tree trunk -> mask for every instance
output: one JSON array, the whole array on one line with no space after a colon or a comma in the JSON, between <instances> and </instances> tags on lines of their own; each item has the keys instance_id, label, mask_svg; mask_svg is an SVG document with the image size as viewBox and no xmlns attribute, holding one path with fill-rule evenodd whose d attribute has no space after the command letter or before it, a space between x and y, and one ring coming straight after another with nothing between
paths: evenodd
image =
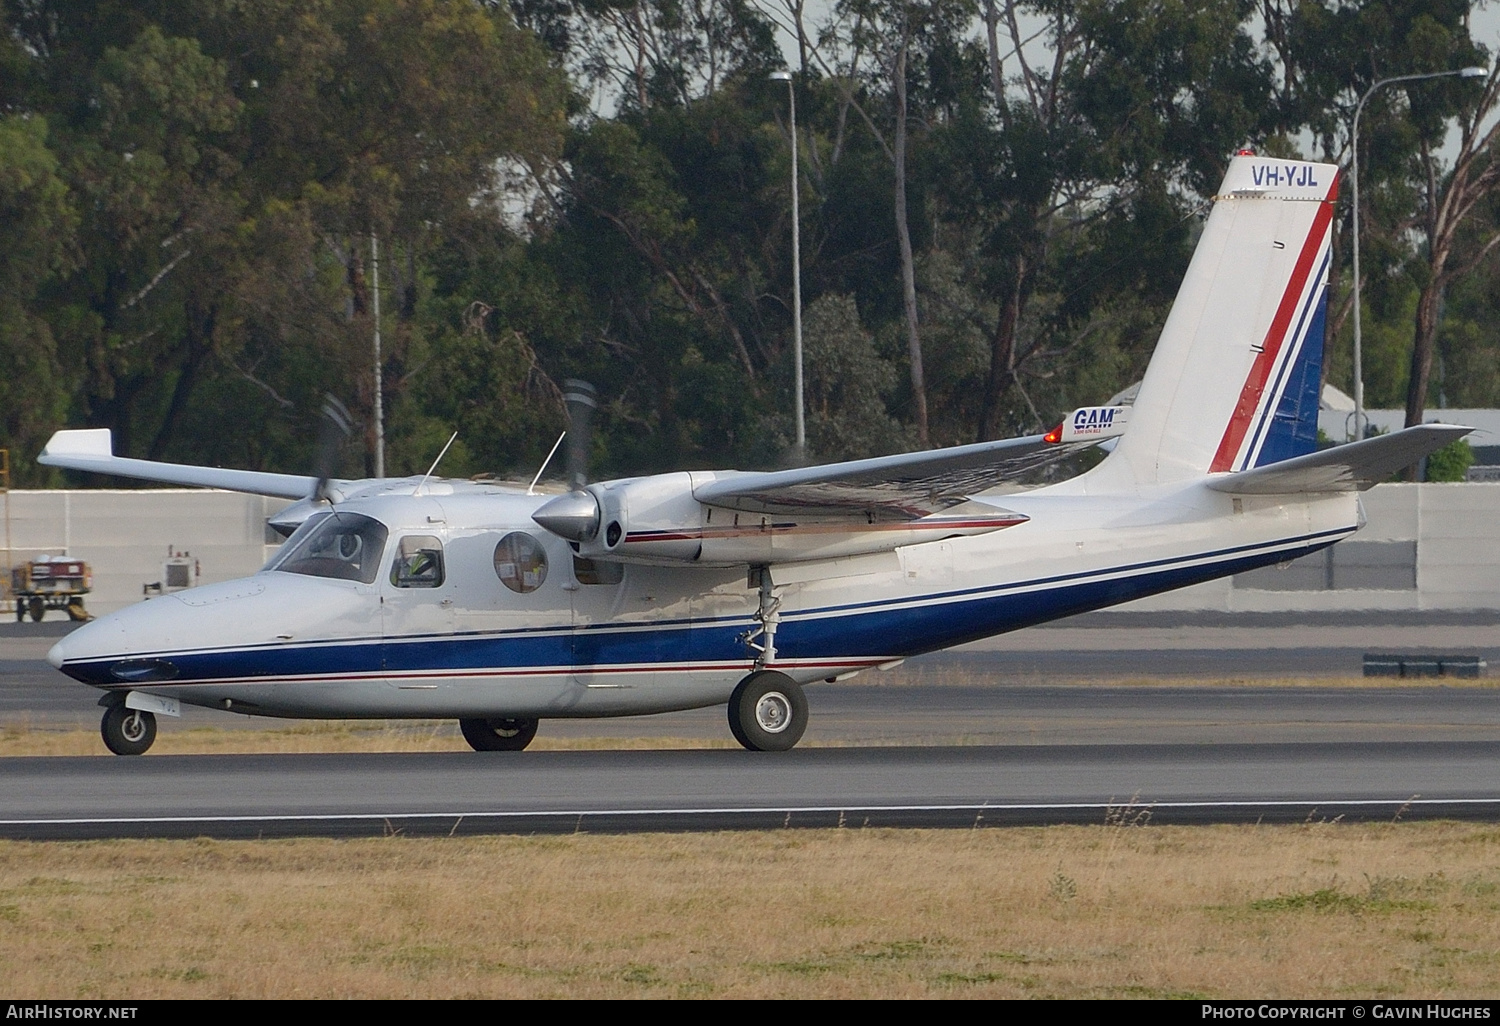
<instances>
[{"instance_id":1,"label":"tree trunk","mask_svg":"<svg viewBox=\"0 0 1500 1026\"><path fill-rule=\"evenodd\" d=\"M204 310L195 300L186 304L186 335L184 341L184 354L177 381L165 416L148 449L147 458L157 460L163 456L176 430L197 381L203 363L211 351L217 311L213 305Z\"/></svg>"},{"instance_id":2,"label":"tree trunk","mask_svg":"<svg viewBox=\"0 0 1500 1026\"><path fill-rule=\"evenodd\" d=\"M1015 344L1028 266L1024 256L1018 256L1013 287L1005 297L991 342L990 364L981 414L981 421L977 441L987 441L1000 437L1000 426L999 422L1002 397L1015 381Z\"/></svg>"},{"instance_id":3,"label":"tree trunk","mask_svg":"<svg viewBox=\"0 0 1500 1026\"><path fill-rule=\"evenodd\" d=\"M907 217L906 173L907 109L906 65L909 38L904 33L896 59L894 81L897 104L894 146L895 214L900 254L914 411L920 447L931 447L915 286L914 263Z\"/></svg>"},{"instance_id":4,"label":"tree trunk","mask_svg":"<svg viewBox=\"0 0 1500 1026\"><path fill-rule=\"evenodd\" d=\"M985 0L983 17L986 27L989 68L992 89L997 107L1003 110L1004 103L1003 80L999 53L998 34L999 13L995 5L995 0Z\"/></svg>"},{"instance_id":5,"label":"tree trunk","mask_svg":"<svg viewBox=\"0 0 1500 1026\"><path fill-rule=\"evenodd\" d=\"M1406 406L1405 425L1409 427L1423 423L1432 361L1443 295L1443 279L1436 273L1426 288L1420 293L1415 316L1415 328Z\"/></svg>"},{"instance_id":6,"label":"tree trunk","mask_svg":"<svg viewBox=\"0 0 1500 1026\"><path fill-rule=\"evenodd\" d=\"M1338 283L1341 251L1341 236L1336 223L1331 234L1329 276L1325 294L1327 306L1325 314L1324 334L1320 375L1320 399L1322 387L1327 384L1331 362L1333 346L1338 332L1342 325L1341 304L1334 303Z\"/></svg>"}]
</instances>

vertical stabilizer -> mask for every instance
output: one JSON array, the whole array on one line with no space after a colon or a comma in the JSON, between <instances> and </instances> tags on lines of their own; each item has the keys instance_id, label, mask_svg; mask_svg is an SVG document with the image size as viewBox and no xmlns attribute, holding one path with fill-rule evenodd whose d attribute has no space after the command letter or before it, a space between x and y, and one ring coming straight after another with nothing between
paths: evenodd
<instances>
[{"instance_id":1,"label":"vertical stabilizer","mask_svg":"<svg viewBox=\"0 0 1500 1026\"><path fill-rule=\"evenodd\" d=\"M1340 170L1333 165L1239 155L1233 158L1142 383L1126 434L1099 472L1104 481L1150 486L1265 465L1315 451L1332 220Z\"/></svg>"}]
</instances>

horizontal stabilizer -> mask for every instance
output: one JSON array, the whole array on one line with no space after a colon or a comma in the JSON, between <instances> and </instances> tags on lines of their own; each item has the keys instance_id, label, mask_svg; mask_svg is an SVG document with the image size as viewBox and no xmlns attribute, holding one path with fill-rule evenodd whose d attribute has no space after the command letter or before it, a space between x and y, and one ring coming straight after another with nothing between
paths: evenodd
<instances>
[{"instance_id":1,"label":"horizontal stabilizer","mask_svg":"<svg viewBox=\"0 0 1500 1026\"><path fill-rule=\"evenodd\" d=\"M1240 494L1291 494L1366 490L1473 430L1468 427L1425 423L1394 433L1338 446L1254 469L1210 478L1207 486L1218 491Z\"/></svg>"},{"instance_id":2,"label":"horizontal stabilizer","mask_svg":"<svg viewBox=\"0 0 1500 1026\"><path fill-rule=\"evenodd\" d=\"M304 498L312 493L318 482L312 477L174 464L113 456L111 431L107 429L58 430L51 438L38 459L41 465L172 484L211 488L292 499Z\"/></svg>"}]
</instances>

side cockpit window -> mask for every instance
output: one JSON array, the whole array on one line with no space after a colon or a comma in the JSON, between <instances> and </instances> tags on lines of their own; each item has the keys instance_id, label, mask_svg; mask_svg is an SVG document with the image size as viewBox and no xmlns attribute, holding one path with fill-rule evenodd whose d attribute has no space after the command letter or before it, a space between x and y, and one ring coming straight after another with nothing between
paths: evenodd
<instances>
[{"instance_id":1,"label":"side cockpit window","mask_svg":"<svg viewBox=\"0 0 1500 1026\"><path fill-rule=\"evenodd\" d=\"M393 585L398 588L436 588L444 583L445 578L442 545L438 538L431 536L407 536L400 540L396 557L393 563L390 578Z\"/></svg>"},{"instance_id":2,"label":"side cockpit window","mask_svg":"<svg viewBox=\"0 0 1500 1026\"><path fill-rule=\"evenodd\" d=\"M357 514L335 511L305 522L264 569L312 576L373 583L377 574L388 533L386 527L372 518Z\"/></svg>"}]
</instances>

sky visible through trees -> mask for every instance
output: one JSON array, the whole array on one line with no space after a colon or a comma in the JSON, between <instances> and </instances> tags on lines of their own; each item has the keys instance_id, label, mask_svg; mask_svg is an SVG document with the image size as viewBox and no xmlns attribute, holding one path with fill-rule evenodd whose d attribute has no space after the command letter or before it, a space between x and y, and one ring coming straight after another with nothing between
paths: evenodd
<instances>
[{"instance_id":1,"label":"sky visible through trees","mask_svg":"<svg viewBox=\"0 0 1500 1026\"><path fill-rule=\"evenodd\" d=\"M601 390L594 473L785 464L793 436L788 88L767 75L790 66L797 96L809 459L839 459L1044 430L1075 406L1103 402L1142 373L1229 154L1247 144L1267 154L1349 163L1349 122L1359 95L1378 78L1489 63L1500 13L1455 0L515 0L4 0L0 63L0 435L20 486L62 483L33 457L57 427L109 427L126 456L309 473L324 393L343 399L359 424L338 470L359 477L373 470L372 237L379 237L387 473L421 473L455 429L445 474L533 473L564 424L558 383L582 376ZM1500 402L1500 215L1490 146L1498 95L1494 78L1383 89L1360 121L1366 399L1372 407L1490 406ZM1324 374L1351 390L1348 187L1341 194Z\"/></svg>"}]
</instances>

